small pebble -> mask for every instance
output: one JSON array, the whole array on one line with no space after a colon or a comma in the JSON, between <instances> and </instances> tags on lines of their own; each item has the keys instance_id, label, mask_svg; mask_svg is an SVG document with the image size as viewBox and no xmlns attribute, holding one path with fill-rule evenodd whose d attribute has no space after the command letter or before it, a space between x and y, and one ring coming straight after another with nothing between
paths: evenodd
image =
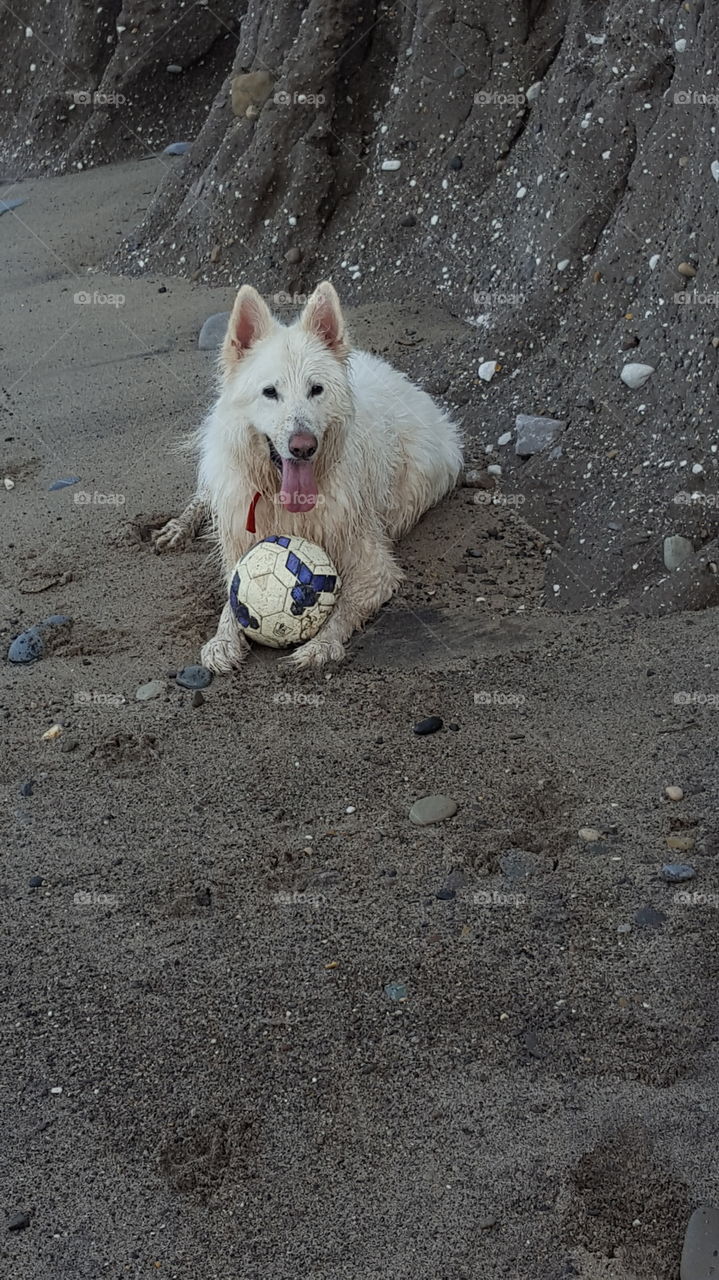
<instances>
[{"instance_id":1,"label":"small pebble","mask_svg":"<svg viewBox=\"0 0 719 1280\"><path fill-rule=\"evenodd\" d=\"M20 795L24 797L28 797L33 794L35 782L33 778L23 783L20 788Z\"/></svg>"},{"instance_id":2,"label":"small pebble","mask_svg":"<svg viewBox=\"0 0 719 1280\"><path fill-rule=\"evenodd\" d=\"M631 389L639 389L644 385L655 371L654 367L645 364L630 362L623 366L620 376L622 381Z\"/></svg>"},{"instance_id":3,"label":"small pebble","mask_svg":"<svg viewBox=\"0 0 719 1280\"><path fill-rule=\"evenodd\" d=\"M497 1225L498 1220L496 1216L486 1216L478 1220L478 1228L484 1230L488 1230Z\"/></svg>"},{"instance_id":4,"label":"small pebble","mask_svg":"<svg viewBox=\"0 0 719 1280\"><path fill-rule=\"evenodd\" d=\"M61 490L67 487L71 487L80 482L80 478L75 476L76 477L69 477L58 480L52 483L49 487L48 491L52 492L53 491Z\"/></svg>"},{"instance_id":5,"label":"small pebble","mask_svg":"<svg viewBox=\"0 0 719 1280\"><path fill-rule=\"evenodd\" d=\"M176 676L176 683L180 686L191 690L207 688L213 680L213 674L207 669L198 665L190 665L181 669Z\"/></svg>"},{"instance_id":6,"label":"small pebble","mask_svg":"<svg viewBox=\"0 0 719 1280\"><path fill-rule=\"evenodd\" d=\"M447 727L450 731L454 732L458 732L460 728L459 724L454 722L450 722Z\"/></svg>"},{"instance_id":7,"label":"small pebble","mask_svg":"<svg viewBox=\"0 0 719 1280\"><path fill-rule=\"evenodd\" d=\"M34 875L29 878L28 885L32 888L39 888L43 883L43 877L39 875Z\"/></svg>"},{"instance_id":8,"label":"small pebble","mask_svg":"<svg viewBox=\"0 0 719 1280\"><path fill-rule=\"evenodd\" d=\"M540 452L554 443L565 425L564 421L536 415L517 414L515 421L516 432L515 447L515 454L519 457L528 457Z\"/></svg>"},{"instance_id":9,"label":"small pebble","mask_svg":"<svg viewBox=\"0 0 719 1280\"><path fill-rule=\"evenodd\" d=\"M693 879L696 873L693 867L687 864L677 863L669 863L662 866L661 871L661 875L664 880L670 883L679 883Z\"/></svg>"},{"instance_id":10,"label":"small pebble","mask_svg":"<svg viewBox=\"0 0 719 1280\"><path fill-rule=\"evenodd\" d=\"M618 926L617 931L620 934L628 934L631 930L631 924L627 923L623 923Z\"/></svg>"},{"instance_id":11,"label":"small pebble","mask_svg":"<svg viewBox=\"0 0 719 1280\"><path fill-rule=\"evenodd\" d=\"M663 547L663 558L666 569L673 572L694 554L694 549L692 540L680 535L672 535L664 538Z\"/></svg>"},{"instance_id":12,"label":"small pebble","mask_svg":"<svg viewBox=\"0 0 719 1280\"><path fill-rule=\"evenodd\" d=\"M385 985L384 990L389 999L393 1001L401 1001L407 999L407 989L405 984L400 982L392 982Z\"/></svg>"},{"instance_id":13,"label":"small pebble","mask_svg":"<svg viewBox=\"0 0 719 1280\"><path fill-rule=\"evenodd\" d=\"M601 833L597 828L583 827L578 831L579 838L585 842L592 843L601 839Z\"/></svg>"},{"instance_id":14,"label":"small pebble","mask_svg":"<svg viewBox=\"0 0 719 1280\"><path fill-rule=\"evenodd\" d=\"M299 264L302 260L302 251L297 247L291 247L285 254L285 260L290 264Z\"/></svg>"},{"instance_id":15,"label":"small pebble","mask_svg":"<svg viewBox=\"0 0 719 1280\"><path fill-rule=\"evenodd\" d=\"M59 723L55 723L47 730L42 735L42 741L51 741L55 740L62 735L63 728Z\"/></svg>"},{"instance_id":16,"label":"small pebble","mask_svg":"<svg viewBox=\"0 0 719 1280\"><path fill-rule=\"evenodd\" d=\"M675 802L681 801L684 797L684 793L681 787L674 785L670 785L665 788L665 794L668 799Z\"/></svg>"},{"instance_id":17,"label":"small pebble","mask_svg":"<svg viewBox=\"0 0 719 1280\"><path fill-rule=\"evenodd\" d=\"M416 825L423 826L429 825L443 821L455 815L458 810L458 803L451 798L443 795L431 795L420 798L414 802L409 811L409 820Z\"/></svg>"},{"instance_id":18,"label":"small pebble","mask_svg":"<svg viewBox=\"0 0 719 1280\"><path fill-rule=\"evenodd\" d=\"M69 753L77 749L79 745L79 743L77 739L71 737L67 738L64 738L60 744L60 750L65 753Z\"/></svg>"},{"instance_id":19,"label":"small pebble","mask_svg":"<svg viewBox=\"0 0 719 1280\"><path fill-rule=\"evenodd\" d=\"M205 700L201 690L196 690L192 693L191 702L191 706L194 708L198 708L202 706Z\"/></svg>"},{"instance_id":20,"label":"small pebble","mask_svg":"<svg viewBox=\"0 0 719 1280\"><path fill-rule=\"evenodd\" d=\"M16 483L9 477L4 477L3 483L5 488L8 492L14 489Z\"/></svg>"},{"instance_id":21,"label":"small pebble","mask_svg":"<svg viewBox=\"0 0 719 1280\"><path fill-rule=\"evenodd\" d=\"M462 157L458 156L454 156L450 162L450 169L457 171L462 170L463 166L463 161Z\"/></svg>"},{"instance_id":22,"label":"small pebble","mask_svg":"<svg viewBox=\"0 0 719 1280\"><path fill-rule=\"evenodd\" d=\"M170 144L163 150L162 154L172 156L185 154L189 151L191 144L188 142L175 142Z\"/></svg>"},{"instance_id":23,"label":"small pebble","mask_svg":"<svg viewBox=\"0 0 719 1280\"><path fill-rule=\"evenodd\" d=\"M137 688L135 695L136 700L143 701L153 700L161 696L165 690L165 685L163 681L157 680L153 680Z\"/></svg>"},{"instance_id":24,"label":"small pebble","mask_svg":"<svg viewBox=\"0 0 719 1280\"><path fill-rule=\"evenodd\" d=\"M177 75L182 73L183 69L179 64L168 64L166 69L169 74Z\"/></svg>"},{"instance_id":25,"label":"small pebble","mask_svg":"<svg viewBox=\"0 0 719 1280\"><path fill-rule=\"evenodd\" d=\"M414 725L414 734L422 736L432 734L443 728L443 721L441 717L435 715L426 718Z\"/></svg>"},{"instance_id":26,"label":"small pebble","mask_svg":"<svg viewBox=\"0 0 719 1280\"><path fill-rule=\"evenodd\" d=\"M677 270L679 274L687 278L692 278L696 276L697 272L695 267L690 262L683 262L678 265Z\"/></svg>"},{"instance_id":27,"label":"small pebble","mask_svg":"<svg viewBox=\"0 0 719 1280\"><path fill-rule=\"evenodd\" d=\"M488 382L492 380L497 370L497 362L494 360L489 360L481 363L478 369L478 377L482 380Z\"/></svg>"},{"instance_id":28,"label":"small pebble","mask_svg":"<svg viewBox=\"0 0 719 1280\"><path fill-rule=\"evenodd\" d=\"M694 838L687 836L670 835L666 839L667 847L673 851L678 852L688 852L694 847L695 843Z\"/></svg>"},{"instance_id":29,"label":"small pebble","mask_svg":"<svg viewBox=\"0 0 719 1280\"><path fill-rule=\"evenodd\" d=\"M381 167L383 171L393 172L399 170L401 166L401 161L394 159L387 159L382 162Z\"/></svg>"},{"instance_id":30,"label":"small pebble","mask_svg":"<svg viewBox=\"0 0 719 1280\"><path fill-rule=\"evenodd\" d=\"M402 218L400 222L400 226L405 228L414 227L417 222L416 216L410 213Z\"/></svg>"},{"instance_id":31,"label":"small pebble","mask_svg":"<svg viewBox=\"0 0 719 1280\"><path fill-rule=\"evenodd\" d=\"M7 1230L12 1231L17 1231L25 1229L30 1226L30 1214L26 1212L19 1212L12 1215L7 1222Z\"/></svg>"}]
</instances>

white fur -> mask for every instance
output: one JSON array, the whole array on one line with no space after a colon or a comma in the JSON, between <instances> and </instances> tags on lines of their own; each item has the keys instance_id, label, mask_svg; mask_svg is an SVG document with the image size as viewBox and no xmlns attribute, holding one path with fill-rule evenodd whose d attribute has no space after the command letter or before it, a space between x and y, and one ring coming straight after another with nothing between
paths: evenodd
<instances>
[{"instance_id":1,"label":"white fur","mask_svg":"<svg viewBox=\"0 0 719 1280\"><path fill-rule=\"evenodd\" d=\"M270 533L302 536L326 548L344 584L335 610L316 638L297 648L290 661L303 667L342 657L346 640L393 594L402 577L390 546L455 485L462 466L460 438L454 422L421 390L385 362L365 352L349 349L339 303L333 287L325 282L317 288L298 321L289 328L276 322L257 293L245 286L237 297L221 359L222 381L218 400L200 431L199 494L210 507L228 587L238 558L257 540ZM293 514L278 502L279 477L265 437L269 437L282 458L290 457L289 440L297 430L312 433L319 443L313 465L320 499L314 509ZM203 646L202 662L212 670L227 671L245 657L246 641L226 606L215 638ZM256 534L245 529L250 505L257 491L262 494L255 511ZM271 401L261 394L265 387L276 387L279 399ZM312 385L325 388L320 395L310 395Z\"/></svg>"}]
</instances>

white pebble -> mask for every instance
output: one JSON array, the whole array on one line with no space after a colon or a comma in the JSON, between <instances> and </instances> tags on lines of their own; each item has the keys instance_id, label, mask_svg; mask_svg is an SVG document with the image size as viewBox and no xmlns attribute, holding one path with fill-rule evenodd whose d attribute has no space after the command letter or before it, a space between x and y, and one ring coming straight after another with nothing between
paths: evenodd
<instances>
[{"instance_id":1,"label":"white pebble","mask_svg":"<svg viewBox=\"0 0 719 1280\"><path fill-rule=\"evenodd\" d=\"M518 190L515 197L519 200L523 199L527 193L527 187L521 186Z\"/></svg>"},{"instance_id":2,"label":"white pebble","mask_svg":"<svg viewBox=\"0 0 719 1280\"><path fill-rule=\"evenodd\" d=\"M498 464L491 464L487 466L487 474L499 477L502 475L502 467Z\"/></svg>"},{"instance_id":3,"label":"white pebble","mask_svg":"<svg viewBox=\"0 0 719 1280\"><path fill-rule=\"evenodd\" d=\"M381 167L382 171L396 171L400 169L401 161L389 159L383 161Z\"/></svg>"},{"instance_id":4,"label":"white pebble","mask_svg":"<svg viewBox=\"0 0 719 1280\"><path fill-rule=\"evenodd\" d=\"M487 382L491 381L495 373L496 373L497 365L496 361L492 360L481 363L478 370L478 375L480 379Z\"/></svg>"},{"instance_id":5,"label":"white pebble","mask_svg":"<svg viewBox=\"0 0 719 1280\"><path fill-rule=\"evenodd\" d=\"M682 38L676 40L674 45L675 49L678 53L683 53L686 51L687 43L686 39Z\"/></svg>"},{"instance_id":6,"label":"white pebble","mask_svg":"<svg viewBox=\"0 0 719 1280\"><path fill-rule=\"evenodd\" d=\"M691 469L693 474L698 475L704 473L704 468L702 464L698 463L694 463Z\"/></svg>"},{"instance_id":7,"label":"white pebble","mask_svg":"<svg viewBox=\"0 0 719 1280\"><path fill-rule=\"evenodd\" d=\"M558 261L557 266L557 271L562 272L566 270L570 264L570 260L568 259Z\"/></svg>"},{"instance_id":8,"label":"white pebble","mask_svg":"<svg viewBox=\"0 0 719 1280\"><path fill-rule=\"evenodd\" d=\"M639 363L630 362L624 365L620 375L621 379L626 385L632 389L637 389L641 388L655 371L654 367Z\"/></svg>"},{"instance_id":9,"label":"white pebble","mask_svg":"<svg viewBox=\"0 0 719 1280\"><path fill-rule=\"evenodd\" d=\"M719 182L719 161L716 160L711 163L711 172L713 177L716 182Z\"/></svg>"},{"instance_id":10,"label":"white pebble","mask_svg":"<svg viewBox=\"0 0 719 1280\"><path fill-rule=\"evenodd\" d=\"M683 789L675 785L670 785L665 788L665 794L668 799L677 802L682 800L684 796Z\"/></svg>"},{"instance_id":11,"label":"white pebble","mask_svg":"<svg viewBox=\"0 0 719 1280\"><path fill-rule=\"evenodd\" d=\"M499 438L497 442L497 447L503 447L511 441L512 437L512 432L504 432Z\"/></svg>"},{"instance_id":12,"label":"white pebble","mask_svg":"<svg viewBox=\"0 0 719 1280\"><path fill-rule=\"evenodd\" d=\"M527 102L532 103L539 97L542 86L542 82L534 82L529 88L526 93Z\"/></svg>"},{"instance_id":13,"label":"white pebble","mask_svg":"<svg viewBox=\"0 0 719 1280\"><path fill-rule=\"evenodd\" d=\"M4 486L7 491L14 489L16 483L9 477L5 477L3 482Z\"/></svg>"},{"instance_id":14,"label":"white pebble","mask_svg":"<svg viewBox=\"0 0 719 1280\"><path fill-rule=\"evenodd\" d=\"M650 271L654 271L660 260L660 255L655 254L650 257L649 262Z\"/></svg>"},{"instance_id":15,"label":"white pebble","mask_svg":"<svg viewBox=\"0 0 719 1280\"><path fill-rule=\"evenodd\" d=\"M346 807L345 812L347 814L351 814L355 812L355 806L350 805Z\"/></svg>"}]
</instances>

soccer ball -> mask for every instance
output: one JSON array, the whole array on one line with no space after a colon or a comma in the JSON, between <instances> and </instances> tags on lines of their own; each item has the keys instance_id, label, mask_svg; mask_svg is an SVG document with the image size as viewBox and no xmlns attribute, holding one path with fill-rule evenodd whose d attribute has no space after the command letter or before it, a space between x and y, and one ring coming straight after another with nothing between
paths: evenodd
<instances>
[{"instance_id":1,"label":"soccer ball","mask_svg":"<svg viewBox=\"0 0 719 1280\"><path fill-rule=\"evenodd\" d=\"M332 611L342 582L325 551L302 537L270 536L257 543L244 554L236 566L230 589L230 603L234 616L248 638L270 647L280 648L306 641L317 633Z\"/></svg>"}]
</instances>

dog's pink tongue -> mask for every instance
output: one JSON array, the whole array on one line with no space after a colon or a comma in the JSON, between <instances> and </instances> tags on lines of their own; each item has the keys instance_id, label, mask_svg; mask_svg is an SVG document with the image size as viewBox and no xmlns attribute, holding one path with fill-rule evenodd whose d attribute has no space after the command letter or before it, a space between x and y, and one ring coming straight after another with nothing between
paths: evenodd
<instances>
[{"instance_id":1,"label":"dog's pink tongue","mask_svg":"<svg viewBox=\"0 0 719 1280\"><path fill-rule=\"evenodd\" d=\"M282 475L279 499L282 505L290 512L295 513L308 510L314 507L317 501L318 493L312 461L289 459L283 459Z\"/></svg>"}]
</instances>

